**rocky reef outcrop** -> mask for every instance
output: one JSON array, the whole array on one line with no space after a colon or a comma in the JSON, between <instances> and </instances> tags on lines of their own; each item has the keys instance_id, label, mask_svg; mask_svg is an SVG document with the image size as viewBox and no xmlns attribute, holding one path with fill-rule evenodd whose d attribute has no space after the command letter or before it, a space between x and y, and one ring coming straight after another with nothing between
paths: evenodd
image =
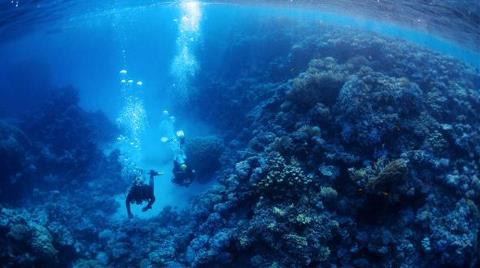
<instances>
[{"instance_id":1,"label":"rocky reef outcrop","mask_svg":"<svg viewBox=\"0 0 480 268\"><path fill-rule=\"evenodd\" d=\"M208 181L213 177L213 173L218 170L221 166L221 156L224 150L225 150L223 142L221 139L215 136L207 136L205 137L194 137L187 140L185 147L185 151L188 162L191 166L191 168L195 169L197 176L197 180L201 182Z\"/></svg>"},{"instance_id":2,"label":"rocky reef outcrop","mask_svg":"<svg viewBox=\"0 0 480 268\"><path fill-rule=\"evenodd\" d=\"M317 33L292 46L290 55L276 60L287 66L305 69L288 73L284 81L264 85L264 90L257 97L261 100L245 114L243 131L228 145L237 152L228 152L234 160L230 168L226 167L220 182L222 186L201 198L204 205L196 218L200 225L187 250L195 249L186 265L201 266L233 264L258 267L273 266L283 267L349 265L356 267L413 266L440 266L469 267L478 263L478 235L479 178L477 132L480 122L477 110L479 95L479 75L477 71L454 60L399 41L387 41L381 37L337 31ZM219 248L215 242L219 236L226 239Z\"/></svg>"}]
</instances>

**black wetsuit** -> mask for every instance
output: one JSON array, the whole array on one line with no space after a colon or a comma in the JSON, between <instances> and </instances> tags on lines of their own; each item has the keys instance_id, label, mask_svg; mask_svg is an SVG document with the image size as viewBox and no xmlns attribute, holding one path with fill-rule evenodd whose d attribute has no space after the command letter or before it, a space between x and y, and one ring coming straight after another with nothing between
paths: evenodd
<instances>
[{"instance_id":1,"label":"black wetsuit","mask_svg":"<svg viewBox=\"0 0 480 268\"><path fill-rule=\"evenodd\" d=\"M192 183L196 176L195 170L194 170L187 166L187 168L186 169L182 169L177 161L174 161L173 172L173 176L172 181L177 184L183 186L188 186Z\"/></svg>"},{"instance_id":2,"label":"black wetsuit","mask_svg":"<svg viewBox=\"0 0 480 268\"><path fill-rule=\"evenodd\" d=\"M155 202L154 189L154 179L155 175L150 173L149 185L143 183L139 185L135 184L131 186L127 195L126 200L126 207L129 218L133 217L130 207L130 203L135 202L133 203L140 204L146 201L149 203L141 210L145 211L152 208L153 203Z\"/></svg>"}]
</instances>

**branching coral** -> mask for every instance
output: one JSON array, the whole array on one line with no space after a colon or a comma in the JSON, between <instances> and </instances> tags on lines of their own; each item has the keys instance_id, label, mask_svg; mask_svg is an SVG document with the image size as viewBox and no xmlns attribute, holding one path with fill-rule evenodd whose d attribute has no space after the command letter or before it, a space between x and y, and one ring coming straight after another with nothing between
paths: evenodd
<instances>
[{"instance_id":1,"label":"branching coral","mask_svg":"<svg viewBox=\"0 0 480 268\"><path fill-rule=\"evenodd\" d=\"M375 165L359 169L350 168L349 170L350 176L358 185L373 193L386 193L392 190L397 186L403 184L405 178L407 173L408 162L404 159L398 159L388 162L382 158L377 161Z\"/></svg>"},{"instance_id":2,"label":"branching coral","mask_svg":"<svg viewBox=\"0 0 480 268\"><path fill-rule=\"evenodd\" d=\"M298 197L306 193L313 181L311 177L305 175L302 169L294 159L289 163L278 153L274 152L269 155L268 160L266 175L262 178L254 183L253 186L257 194L261 196L279 200Z\"/></svg>"},{"instance_id":3,"label":"branching coral","mask_svg":"<svg viewBox=\"0 0 480 268\"><path fill-rule=\"evenodd\" d=\"M386 189L396 185L401 184L406 175L407 171L407 161L403 159L398 159L388 163L385 167L380 170L379 174L374 177L370 177L366 185L367 189L374 191L386 190Z\"/></svg>"}]
</instances>

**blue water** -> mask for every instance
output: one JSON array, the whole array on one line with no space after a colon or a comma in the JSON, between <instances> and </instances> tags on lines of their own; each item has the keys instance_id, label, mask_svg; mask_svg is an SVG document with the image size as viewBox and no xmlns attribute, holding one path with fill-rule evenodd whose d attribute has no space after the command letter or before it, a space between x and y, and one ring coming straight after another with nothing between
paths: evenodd
<instances>
[{"instance_id":1,"label":"blue water","mask_svg":"<svg viewBox=\"0 0 480 268\"><path fill-rule=\"evenodd\" d=\"M170 68L176 49L175 44L178 32L179 10L173 5L160 4L143 7L132 7L72 17L49 26L50 31L41 31L1 45L0 56L6 66L31 59L48 64L54 85L66 85L71 84L81 89L83 107L93 110L101 109L112 117L119 108L118 91L118 71L123 65L128 66L129 71L145 82L145 99L155 99L155 103L146 105L156 105L162 98L162 90L171 86L169 79ZM328 25L345 27L373 32L411 42L459 59L478 68L480 64L480 53L462 47L454 42L419 31L388 23L358 18L317 10L263 6L253 6L216 4L202 4L201 31L203 40L199 40L199 44L216 41L222 43L233 34L239 22L254 20L260 24L273 20L283 19L300 21L304 23L319 22ZM208 51L209 47L205 47L211 62L221 61L222 53Z\"/></svg>"},{"instance_id":2,"label":"blue water","mask_svg":"<svg viewBox=\"0 0 480 268\"><path fill-rule=\"evenodd\" d=\"M6 267L227 267L446 267L476 267L479 261L480 151L480 52L451 37L399 22L318 7L263 4L202 3L197 1L127 5L117 2L110 7L77 14L75 10L0 41L0 197L0 263ZM155 179L153 193L156 199L150 210L142 211L146 203L132 205L133 219L129 219L124 204L135 176L147 184L150 169L165 173ZM192 182L179 181L173 165L182 163L197 173ZM427 17L410 18L420 26Z\"/></svg>"}]
</instances>

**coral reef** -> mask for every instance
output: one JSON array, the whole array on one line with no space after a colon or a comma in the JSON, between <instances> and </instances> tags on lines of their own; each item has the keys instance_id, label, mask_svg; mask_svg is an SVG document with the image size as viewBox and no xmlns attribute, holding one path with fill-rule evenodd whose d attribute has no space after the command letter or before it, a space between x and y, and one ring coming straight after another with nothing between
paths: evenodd
<instances>
[{"instance_id":1,"label":"coral reef","mask_svg":"<svg viewBox=\"0 0 480 268\"><path fill-rule=\"evenodd\" d=\"M199 227L190 247L197 257L186 261L194 266L213 265L227 261L232 264L259 267L272 266L326 266L331 265L365 267L406 266L470 266L478 263L478 216L475 212L479 203L478 186L478 134L472 129L480 123L476 109L478 102L478 72L451 59L398 41L390 42L376 36L326 31L308 38L293 46L287 58L275 61L298 68L305 66L305 71L289 73L282 84L265 85L257 103L245 116L243 130L229 145L240 151L231 155L233 168L226 167L220 182L223 186L202 197L204 206L196 220L211 228ZM212 240L220 230L229 239L222 251L212 245ZM445 216L451 219L459 219L459 224L448 225ZM463 107L454 104L460 97ZM447 93L452 102L443 99ZM216 257L221 255L229 256L221 260ZM247 91L253 86L244 86Z\"/></svg>"},{"instance_id":2,"label":"coral reef","mask_svg":"<svg viewBox=\"0 0 480 268\"><path fill-rule=\"evenodd\" d=\"M31 142L21 130L14 126L1 121L0 122L0 200L5 202L7 201L14 200L17 195L21 194L26 184L30 183L28 176L32 174L36 169L30 152L31 146Z\"/></svg>"},{"instance_id":3,"label":"coral reef","mask_svg":"<svg viewBox=\"0 0 480 268\"><path fill-rule=\"evenodd\" d=\"M37 155L37 161L38 173L42 176L49 177L44 180L47 184L50 179L55 183L67 179L69 174L75 173L76 179L81 179L89 174L79 175L83 172L87 172L95 166L97 161L103 157L100 148L101 143L112 139L115 134L115 128L112 124L103 114L97 113L89 113L80 108L78 104L78 93L74 88L68 87L55 90L51 92L46 101L40 109L31 115L25 117L21 128L27 133L34 144L34 154ZM50 172L55 169L55 174Z\"/></svg>"},{"instance_id":4,"label":"coral reef","mask_svg":"<svg viewBox=\"0 0 480 268\"><path fill-rule=\"evenodd\" d=\"M213 136L208 136L204 137L194 137L187 140L185 147L185 151L187 158L188 162L191 166L196 171L199 181L209 181L214 172L220 168L220 159L221 155L224 150L224 146L223 142L220 138Z\"/></svg>"},{"instance_id":5,"label":"coral reef","mask_svg":"<svg viewBox=\"0 0 480 268\"><path fill-rule=\"evenodd\" d=\"M204 95L193 96L188 105L195 104L212 126L227 128L229 120L235 120L221 137L204 137L187 140L187 157L193 167L207 179L218 179L207 192L199 194L184 211L166 207L157 217L145 220L119 220L112 217L118 208L113 197L126 189L116 151L104 156L99 147L106 137L91 129L97 117L80 110L74 93L68 90L56 92L48 104L22 127L28 138L10 126L2 125L0 129L0 153L8 155L8 161L19 163L3 173L9 178L28 169L25 154L31 154L38 171L28 171L46 180L47 174L59 190L37 188L28 210L2 208L0 215L0 261L7 266L144 267L425 267L475 267L479 265L480 205L480 75L478 71L455 60L401 41L344 29L293 26L284 29L256 39L238 41L229 53L233 65L218 74L202 74L198 84ZM281 53L251 56L248 63L240 61L240 50L250 43L265 45L282 41ZM212 80L221 88L212 89Z\"/></svg>"},{"instance_id":6,"label":"coral reef","mask_svg":"<svg viewBox=\"0 0 480 268\"><path fill-rule=\"evenodd\" d=\"M349 171L351 178L361 187L369 192L380 193L387 195L393 190L403 184L406 178L407 172L407 161L403 159L397 159L385 164L385 159L381 159L376 162L374 166L370 166L357 170L350 168Z\"/></svg>"},{"instance_id":7,"label":"coral reef","mask_svg":"<svg viewBox=\"0 0 480 268\"><path fill-rule=\"evenodd\" d=\"M62 265L66 265L66 263L61 264L62 258L67 256L60 257L61 254L65 254L70 255L74 252L73 245L64 240L70 235L67 233L58 233L58 237L54 239L53 232L59 232L54 225L45 226L46 222L42 220L42 215L32 215L25 211L20 211L2 208L0 212L0 226L1 254L0 259L3 265L8 266L20 266L24 267Z\"/></svg>"},{"instance_id":8,"label":"coral reef","mask_svg":"<svg viewBox=\"0 0 480 268\"><path fill-rule=\"evenodd\" d=\"M18 127L4 123L0 124L1 183L0 198L2 205L29 207L34 206L32 210L0 208L2 265L9 267L67 267L79 256L84 256L97 249L88 246L97 231L106 229L111 224L104 220L114 214L118 207L113 195L123 192L128 182L122 180L118 151L114 151L107 155L103 153L101 147L114 132L110 122L101 114L93 114L86 112L78 106L78 98L73 88L51 92L51 98L32 114L26 114L24 120Z\"/></svg>"},{"instance_id":9,"label":"coral reef","mask_svg":"<svg viewBox=\"0 0 480 268\"><path fill-rule=\"evenodd\" d=\"M292 88L286 92L286 99L292 103L296 107L302 111L307 111L319 103L328 106L334 104L338 96L340 89L346 81L348 73L343 66L337 64L334 58L329 57L322 60L314 59L309 63L309 67L306 71L302 73L292 81Z\"/></svg>"},{"instance_id":10,"label":"coral reef","mask_svg":"<svg viewBox=\"0 0 480 268\"><path fill-rule=\"evenodd\" d=\"M265 171L266 175L259 177L257 181L252 182L256 193L262 197L267 197L279 200L285 199L285 200L297 198L302 195L306 194L311 186L312 182L311 176L305 175L302 169L294 159L290 164L287 164L284 158L278 153L273 153L267 157ZM295 192L291 190L295 188Z\"/></svg>"}]
</instances>

